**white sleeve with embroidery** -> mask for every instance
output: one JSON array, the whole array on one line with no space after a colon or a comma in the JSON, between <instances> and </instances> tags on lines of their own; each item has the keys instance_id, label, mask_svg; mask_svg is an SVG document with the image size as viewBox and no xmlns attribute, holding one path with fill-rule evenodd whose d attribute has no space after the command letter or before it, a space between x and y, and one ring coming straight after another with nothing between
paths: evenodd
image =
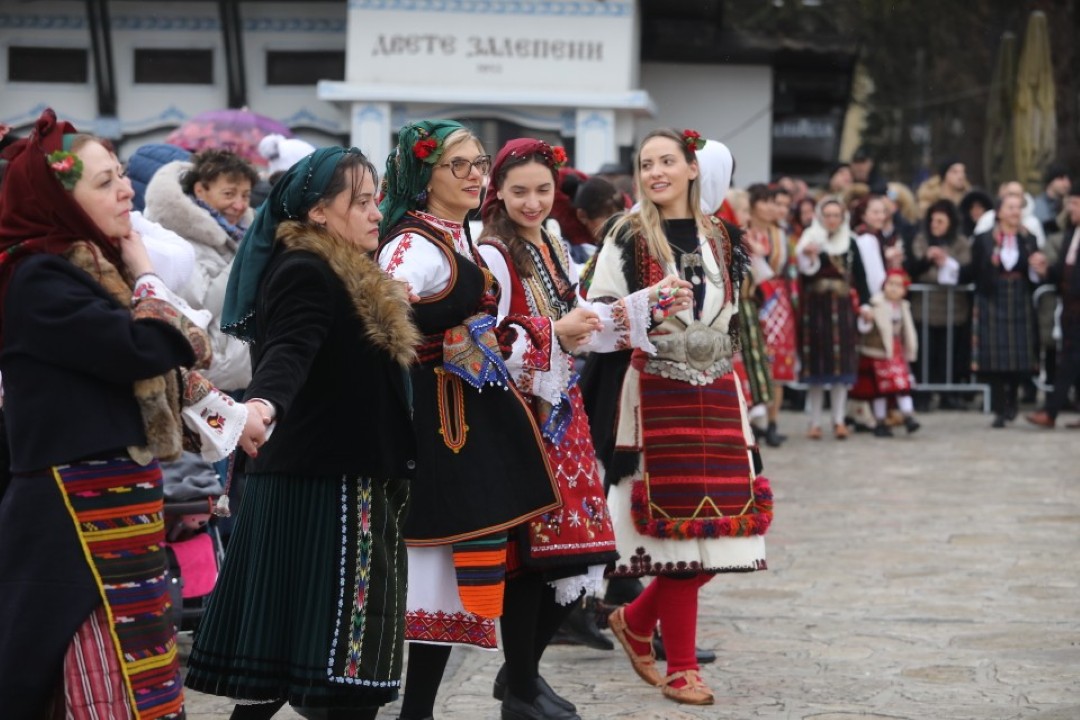
<instances>
[{"instance_id":1,"label":"white sleeve with embroidery","mask_svg":"<svg viewBox=\"0 0 1080 720\"><path fill-rule=\"evenodd\" d=\"M133 293L132 302L148 297L154 297L165 301L174 307L202 330L206 330L214 316L209 310L203 309L197 310L193 308L182 298L171 290L160 277L152 273L141 275L137 280Z\"/></svg>"},{"instance_id":2,"label":"white sleeve with embroidery","mask_svg":"<svg viewBox=\"0 0 1080 720\"><path fill-rule=\"evenodd\" d=\"M390 276L408 283L412 292L422 298L434 295L444 290L450 281L451 273L449 261L442 252L426 239L409 233L405 233L394 238L382 248L377 258L381 268Z\"/></svg>"},{"instance_id":3,"label":"white sleeve with embroidery","mask_svg":"<svg viewBox=\"0 0 1080 720\"><path fill-rule=\"evenodd\" d=\"M647 337L651 322L651 305L648 287L630 294L623 272L623 260L621 250L611 241L606 241L599 251L591 285L588 292L588 300L581 301L580 305L599 314L603 329L594 334L592 340L582 350L604 352L636 348L655 354L656 349ZM614 303L594 302L597 298L617 298Z\"/></svg>"},{"instance_id":4,"label":"white sleeve with embroidery","mask_svg":"<svg viewBox=\"0 0 1080 720\"><path fill-rule=\"evenodd\" d=\"M653 354L657 350L648 337L651 308L648 288L631 294L612 303L579 301L578 305L597 314L600 320L602 329L594 333L590 342L579 349L583 351L598 352L603 353L634 348L640 349Z\"/></svg>"}]
</instances>

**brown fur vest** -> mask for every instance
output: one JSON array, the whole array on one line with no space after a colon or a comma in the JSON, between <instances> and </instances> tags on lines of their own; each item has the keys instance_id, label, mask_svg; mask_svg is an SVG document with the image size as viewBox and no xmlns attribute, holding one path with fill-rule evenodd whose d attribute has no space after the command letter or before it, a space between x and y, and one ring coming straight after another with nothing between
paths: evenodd
<instances>
[{"instance_id":1,"label":"brown fur vest","mask_svg":"<svg viewBox=\"0 0 1080 720\"><path fill-rule=\"evenodd\" d=\"M295 221L284 221L279 226L275 237L290 251L307 251L323 259L343 283L351 299L357 316L363 322L366 337L377 347L387 352L402 367L409 367L417 354L415 349L421 338L413 320L405 285L384 273L377 263L366 254L337 239L325 230Z\"/></svg>"}]
</instances>

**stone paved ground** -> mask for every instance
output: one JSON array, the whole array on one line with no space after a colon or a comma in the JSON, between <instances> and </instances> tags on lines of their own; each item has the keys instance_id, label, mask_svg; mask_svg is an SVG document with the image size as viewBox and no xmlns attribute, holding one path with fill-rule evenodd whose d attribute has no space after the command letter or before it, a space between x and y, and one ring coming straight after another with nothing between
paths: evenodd
<instances>
[{"instance_id":1,"label":"stone paved ground","mask_svg":"<svg viewBox=\"0 0 1080 720\"><path fill-rule=\"evenodd\" d=\"M678 707L636 679L621 651L605 652L560 646L549 649L541 669L551 685L576 703L584 720L600 719L939 720L1080 720L1080 431L1042 431L1019 424L1007 430L990 430L987 415L937 412L923 417L924 427L917 435L886 440L860 435L841 443L828 438L815 444L801 437L802 417L786 413L781 422L793 438L765 459L776 495L776 518L769 535L769 572L717 578L702 591L699 644L719 650L720 660L703 671L718 700L709 708ZM498 720L498 705L490 696L491 681L502 659L499 653L454 652L435 714L439 720ZM230 705L220 699L189 693L189 718L226 720ZM396 704L381 712L380 718L396 718ZM299 717L283 709L278 718Z\"/></svg>"}]
</instances>

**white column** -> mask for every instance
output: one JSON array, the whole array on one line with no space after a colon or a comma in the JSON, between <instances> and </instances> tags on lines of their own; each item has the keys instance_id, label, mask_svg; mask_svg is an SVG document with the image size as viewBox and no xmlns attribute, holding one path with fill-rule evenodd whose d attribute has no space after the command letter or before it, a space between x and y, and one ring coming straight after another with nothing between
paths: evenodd
<instances>
[{"instance_id":1,"label":"white column","mask_svg":"<svg viewBox=\"0 0 1080 720\"><path fill-rule=\"evenodd\" d=\"M385 162L391 148L391 138L392 132L390 103L353 102L351 109L351 129L350 136L352 144L360 149L380 171L385 167Z\"/></svg>"},{"instance_id":2,"label":"white column","mask_svg":"<svg viewBox=\"0 0 1080 720\"><path fill-rule=\"evenodd\" d=\"M576 135L575 156L573 160L574 167L588 174L597 172L604 163L618 161L618 149L616 141L615 110L593 110L589 109L576 111Z\"/></svg>"}]
</instances>

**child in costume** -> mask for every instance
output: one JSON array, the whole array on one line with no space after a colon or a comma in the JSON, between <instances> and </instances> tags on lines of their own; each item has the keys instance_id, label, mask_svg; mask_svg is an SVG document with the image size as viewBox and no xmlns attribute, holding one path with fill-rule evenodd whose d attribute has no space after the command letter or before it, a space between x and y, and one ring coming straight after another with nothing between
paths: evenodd
<instances>
[{"instance_id":1,"label":"child in costume","mask_svg":"<svg viewBox=\"0 0 1080 720\"><path fill-rule=\"evenodd\" d=\"M892 437L892 431L885 423L889 398L894 398L904 418L904 425L909 435L921 427L914 417L911 374L909 364L917 358L918 342L911 313L909 300L905 300L910 279L902 269L889 269L881 292L876 294L869 300L873 313L873 320L859 318L857 324L861 337L859 348L860 358L858 378L852 393L852 398L871 401L874 416L877 422L874 433L878 437Z\"/></svg>"}]
</instances>

